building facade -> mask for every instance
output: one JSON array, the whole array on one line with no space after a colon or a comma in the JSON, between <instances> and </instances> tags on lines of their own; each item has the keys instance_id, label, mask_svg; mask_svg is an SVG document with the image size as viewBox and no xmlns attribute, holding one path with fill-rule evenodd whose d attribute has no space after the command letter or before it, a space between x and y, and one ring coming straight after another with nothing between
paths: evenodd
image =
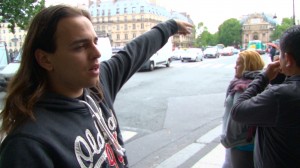
<instances>
[{"instance_id":1,"label":"building facade","mask_svg":"<svg viewBox=\"0 0 300 168\"><path fill-rule=\"evenodd\" d=\"M246 16L241 20L242 24L242 30L243 28L242 35L242 44L243 48L246 48L249 41L256 40L260 40L264 43L267 43L271 41L271 39L270 37L275 28L276 24L276 20L271 15L267 15L263 13L254 13Z\"/></svg>"},{"instance_id":2,"label":"building facade","mask_svg":"<svg viewBox=\"0 0 300 168\"><path fill-rule=\"evenodd\" d=\"M0 23L0 41L4 41L6 45L7 49L9 53L13 53L16 54L20 49L22 47L26 32L26 31L19 28L20 27L15 27L15 34L14 34L10 31L8 27L8 23Z\"/></svg>"},{"instance_id":3,"label":"building facade","mask_svg":"<svg viewBox=\"0 0 300 168\"><path fill-rule=\"evenodd\" d=\"M155 0L119 0L115 2L110 1L90 0L89 3L89 10L92 16L92 20L95 30L99 37L104 36L108 36L111 40L112 47L117 47L126 45L130 41L136 37L144 33L160 22L173 18L173 19L177 19L192 23L192 21L188 15L175 12L169 12L164 8L157 5ZM173 40L173 47L182 48L192 47L195 38L194 34L186 36L174 35Z\"/></svg>"}]
</instances>

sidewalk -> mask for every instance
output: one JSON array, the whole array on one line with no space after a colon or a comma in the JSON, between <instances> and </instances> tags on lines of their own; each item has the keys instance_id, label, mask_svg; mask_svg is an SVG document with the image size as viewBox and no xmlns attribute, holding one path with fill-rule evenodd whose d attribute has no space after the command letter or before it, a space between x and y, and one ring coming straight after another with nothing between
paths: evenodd
<instances>
[{"instance_id":1,"label":"sidewalk","mask_svg":"<svg viewBox=\"0 0 300 168\"><path fill-rule=\"evenodd\" d=\"M225 152L225 148L221 145L223 144L219 144L219 145L215 147L212 151L198 161L192 168L222 168L223 162L224 162Z\"/></svg>"}]
</instances>

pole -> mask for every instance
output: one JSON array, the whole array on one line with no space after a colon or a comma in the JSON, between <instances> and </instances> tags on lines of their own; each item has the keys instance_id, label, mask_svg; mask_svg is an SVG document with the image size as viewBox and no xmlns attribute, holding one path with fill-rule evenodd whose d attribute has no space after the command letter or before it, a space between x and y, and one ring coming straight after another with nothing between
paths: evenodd
<instances>
[{"instance_id":1,"label":"pole","mask_svg":"<svg viewBox=\"0 0 300 168\"><path fill-rule=\"evenodd\" d=\"M293 1L293 25L296 25L295 20L295 9L294 0Z\"/></svg>"}]
</instances>

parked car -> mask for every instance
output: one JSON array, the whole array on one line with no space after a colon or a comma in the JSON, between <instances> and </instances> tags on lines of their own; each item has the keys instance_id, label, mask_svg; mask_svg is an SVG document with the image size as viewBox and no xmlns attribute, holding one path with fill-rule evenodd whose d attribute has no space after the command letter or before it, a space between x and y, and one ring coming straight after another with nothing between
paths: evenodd
<instances>
[{"instance_id":1,"label":"parked car","mask_svg":"<svg viewBox=\"0 0 300 168\"><path fill-rule=\"evenodd\" d=\"M231 47L224 47L226 48L222 49L221 55L224 56L232 56L233 54L233 49L235 48Z\"/></svg>"},{"instance_id":2,"label":"parked car","mask_svg":"<svg viewBox=\"0 0 300 168\"><path fill-rule=\"evenodd\" d=\"M0 70L1 70L9 63L11 59L9 55L6 47L6 43L1 41L0 42Z\"/></svg>"},{"instance_id":3,"label":"parked car","mask_svg":"<svg viewBox=\"0 0 300 168\"><path fill-rule=\"evenodd\" d=\"M154 54L152 55L150 59L143 64L139 71L145 71L143 70L152 71L156 68L155 67L162 65L165 65L166 67L170 67L171 61L172 61L171 57L172 53L172 38L169 38L168 42L159 50Z\"/></svg>"},{"instance_id":4,"label":"parked car","mask_svg":"<svg viewBox=\"0 0 300 168\"><path fill-rule=\"evenodd\" d=\"M112 50L112 55L113 55L122 50L123 50L124 47L122 46L118 47L113 47Z\"/></svg>"},{"instance_id":5,"label":"parked car","mask_svg":"<svg viewBox=\"0 0 300 168\"><path fill-rule=\"evenodd\" d=\"M22 51L21 49L20 51L16 57L15 57L13 61L6 65L0 72L0 84L1 88L7 89L6 88L8 83L11 79L16 73L18 70L20 66Z\"/></svg>"},{"instance_id":6,"label":"parked car","mask_svg":"<svg viewBox=\"0 0 300 168\"><path fill-rule=\"evenodd\" d=\"M214 47L209 47L211 48L206 48L204 51L204 58L219 58L220 54L220 52L218 48Z\"/></svg>"},{"instance_id":7,"label":"parked car","mask_svg":"<svg viewBox=\"0 0 300 168\"><path fill-rule=\"evenodd\" d=\"M171 59L172 58L174 60L181 60L182 55L185 53L185 50L174 50L172 53Z\"/></svg>"},{"instance_id":8,"label":"parked car","mask_svg":"<svg viewBox=\"0 0 300 168\"><path fill-rule=\"evenodd\" d=\"M233 50L233 54L239 54L240 50L235 48Z\"/></svg>"},{"instance_id":9,"label":"parked car","mask_svg":"<svg viewBox=\"0 0 300 168\"><path fill-rule=\"evenodd\" d=\"M100 56L99 61L104 61L110 59L112 55L112 49L109 37L98 37L98 44L97 46L101 54L101 58Z\"/></svg>"},{"instance_id":10,"label":"parked car","mask_svg":"<svg viewBox=\"0 0 300 168\"><path fill-rule=\"evenodd\" d=\"M183 62L186 61L190 62L191 61L197 62L199 61L203 61L203 57L204 55L202 49L198 48L190 48L188 49L187 49L181 57L181 61Z\"/></svg>"}]
</instances>

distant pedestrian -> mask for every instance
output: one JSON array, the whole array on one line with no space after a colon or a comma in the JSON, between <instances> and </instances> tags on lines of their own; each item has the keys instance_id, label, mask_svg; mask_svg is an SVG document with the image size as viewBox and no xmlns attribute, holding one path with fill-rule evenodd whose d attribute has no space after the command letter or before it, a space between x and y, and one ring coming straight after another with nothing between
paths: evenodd
<instances>
[{"instance_id":1,"label":"distant pedestrian","mask_svg":"<svg viewBox=\"0 0 300 168\"><path fill-rule=\"evenodd\" d=\"M274 56L276 55L276 48L273 46L271 46L270 53L271 62L275 61L274 60Z\"/></svg>"},{"instance_id":2,"label":"distant pedestrian","mask_svg":"<svg viewBox=\"0 0 300 168\"><path fill-rule=\"evenodd\" d=\"M290 28L283 33L280 42L280 56L278 61L271 62L263 73L258 75L245 91L238 99L231 112L232 117L235 121L251 125L257 126L256 136L255 137L254 162L256 168L299 168L300 166L300 110L300 46L300 26L297 25ZM282 84L275 84L267 87L271 81L277 76L280 71L288 77L285 80Z\"/></svg>"},{"instance_id":3,"label":"distant pedestrian","mask_svg":"<svg viewBox=\"0 0 300 168\"><path fill-rule=\"evenodd\" d=\"M19 70L9 84L7 90L7 95L1 115L1 138L5 138L1 145L0 152L0 168L84 168L88 167L99 168L116 168L129 167L121 131L113 105L117 94L123 86L153 54L163 47L171 36L177 33L183 35L189 34L193 26L186 22L170 20L159 23L150 30L129 42L122 50L106 61L99 62L101 54L98 48L98 38L93 26L91 17L87 11L63 5L56 5L44 9L33 18L27 33L22 50L22 57Z\"/></svg>"},{"instance_id":4,"label":"distant pedestrian","mask_svg":"<svg viewBox=\"0 0 300 168\"><path fill-rule=\"evenodd\" d=\"M235 69L235 74L234 78L230 83L227 90L225 102L225 112L223 118L223 132L221 136L221 143L227 148L225 154L225 161L222 168L253 168L254 166L253 160L254 140L254 135L255 131L253 127L249 127L248 125L235 122L231 119L230 114L232 108L241 94L248 86L251 81L261 72L264 67L264 62L258 52L251 50L247 50L240 52L238 57L237 57Z\"/></svg>"}]
</instances>

